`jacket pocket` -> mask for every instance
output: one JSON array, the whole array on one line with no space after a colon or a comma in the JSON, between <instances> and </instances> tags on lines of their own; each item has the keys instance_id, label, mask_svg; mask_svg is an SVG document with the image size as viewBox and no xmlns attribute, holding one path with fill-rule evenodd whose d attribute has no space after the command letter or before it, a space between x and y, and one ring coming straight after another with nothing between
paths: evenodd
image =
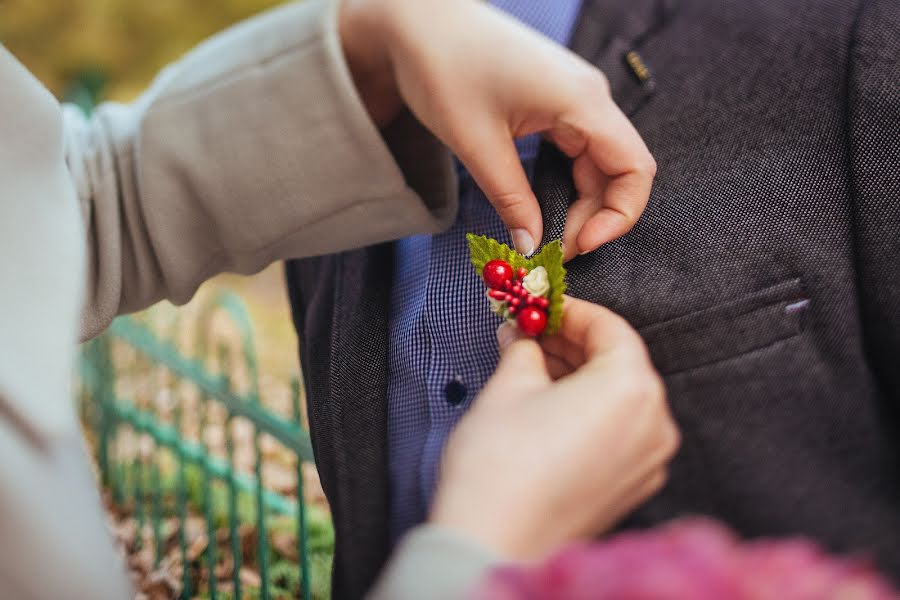
<instances>
[{"instance_id":1,"label":"jacket pocket","mask_svg":"<svg viewBox=\"0 0 900 600\"><path fill-rule=\"evenodd\" d=\"M803 327L803 317L809 306L810 301L804 292L801 280L796 278L772 286L743 297L642 328L640 332L648 346L656 368L666 375L719 362L757 350L799 334Z\"/></svg>"}]
</instances>

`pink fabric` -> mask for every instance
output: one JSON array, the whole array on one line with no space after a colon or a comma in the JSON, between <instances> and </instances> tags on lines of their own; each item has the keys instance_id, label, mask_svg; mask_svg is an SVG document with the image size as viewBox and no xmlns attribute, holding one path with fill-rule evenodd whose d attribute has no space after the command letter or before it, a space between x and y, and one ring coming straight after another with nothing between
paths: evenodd
<instances>
[{"instance_id":1,"label":"pink fabric","mask_svg":"<svg viewBox=\"0 0 900 600\"><path fill-rule=\"evenodd\" d=\"M656 530L625 533L602 543L569 547L542 564L533 567L511 566L494 569L472 600L900 600L900 596L888 582L862 561L834 558L825 554L813 543L800 539L778 541L770 540L742 543L727 529L713 521L694 519L674 523Z\"/></svg>"}]
</instances>

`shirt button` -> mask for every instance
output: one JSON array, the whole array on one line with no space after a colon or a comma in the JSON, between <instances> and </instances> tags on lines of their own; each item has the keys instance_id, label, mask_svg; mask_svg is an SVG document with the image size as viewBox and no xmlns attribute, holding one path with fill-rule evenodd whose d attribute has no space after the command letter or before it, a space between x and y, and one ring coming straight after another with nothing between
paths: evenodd
<instances>
[{"instance_id":1,"label":"shirt button","mask_svg":"<svg viewBox=\"0 0 900 600\"><path fill-rule=\"evenodd\" d=\"M447 383L444 389L444 393L446 401L453 406L458 406L466 399L467 393L467 387L462 383L461 378L457 377Z\"/></svg>"}]
</instances>

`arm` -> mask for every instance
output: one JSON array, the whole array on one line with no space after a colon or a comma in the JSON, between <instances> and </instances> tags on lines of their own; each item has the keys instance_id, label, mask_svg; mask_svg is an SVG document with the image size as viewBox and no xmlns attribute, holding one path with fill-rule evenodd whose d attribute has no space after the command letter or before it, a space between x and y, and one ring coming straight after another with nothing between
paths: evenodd
<instances>
[{"instance_id":1,"label":"arm","mask_svg":"<svg viewBox=\"0 0 900 600\"><path fill-rule=\"evenodd\" d=\"M105 105L88 121L72 109L66 110L67 163L75 178L88 232L89 276L83 335L94 335L117 313L135 311L163 298L186 302L203 280L221 271L252 273L279 259L334 252L416 233L434 233L449 225L455 214L455 170L441 141L455 152L479 181L527 254L541 238L539 208L515 154L511 138L542 131L575 161L575 180L582 197L573 205L565 236L569 254L589 250L627 231L645 206L656 167L640 137L611 99L603 74L584 61L479 2L431 0L307 0L267 13L213 38L164 72L143 97L131 106ZM435 137L407 113L397 116L404 104Z\"/></svg>"},{"instance_id":2,"label":"arm","mask_svg":"<svg viewBox=\"0 0 900 600\"><path fill-rule=\"evenodd\" d=\"M574 177L581 196L573 206L564 236L570 258L626 232L645 206L656 165L639 136L612 100L603 74L579 58L483 4L469 0L306 0L263 15L209 40L163 73L143 97L131 106L105 105L88 121L72 109L66 110L67 163L75 178L88 232L89 276L83 335L94 335L118 313L137 310L163 298L186 302L203 280L223 270L251 274L277 259L334 252L416 233L435 233L451 223L455 213L455 172L441 140L458 155L486 191L524 253L530 253L542 237L540 210L516 155L511 138L542 131L574 160ZM404 104L437 138L406 113L396 118Z\"/></svg>"},{"instance_id":3,"label":"arm","mask_svg":"<svg viewBox=\"0 0 900 600\"><path fill-rule=\"evenodd\" d=\"M900 402L900 369L897 364L900 353L900 168L900 59L900 4L892 0L864 0L858 20L850 55L848 111L853 216L857 243L856 249L862 316L868 354L885 396Z\"/></svg>"},{"instance_id":4,"label":"arm","mask_svg":"<svg viewBox=\"0 0 900 600\"><path fill-rule=\"evenodd\" d=\"M498 332L503 356L496 372L448 440L429 524L415 529L402 542L368 600L405 600L410 599L465 600L490 568L504 561L538 561L572 540L589 538L607 530L663 486L666 468L678 446L679 435L665 401L665 391L639 336L624 320L601 307L567 297L562 331L541 341L517 340L517 329L504 326Z\"/></svg>"},{"instance_id":5,"label":"arm","mask_svg":"<svg viewBox=\"0 0 900 600\"><path fill-rule=\"evenodd\" d=\"M252 274L278 259L334 252L419 232L436 232L451 222L455 211L455 180L449 155L440 143L410 119L401 119L381 136L358 96L343 57L337 24L337 2L308 0L263 15L212 38L162 73L147 93L131 105L105 104L88 120L72 107L64 108L66 161L74 178L88 236L88 289L82 327L84 337L98 333L118 313L136 311L166 297L176 303L186 302L205 279L224 271Z\"/></svg>"}]
</instances>

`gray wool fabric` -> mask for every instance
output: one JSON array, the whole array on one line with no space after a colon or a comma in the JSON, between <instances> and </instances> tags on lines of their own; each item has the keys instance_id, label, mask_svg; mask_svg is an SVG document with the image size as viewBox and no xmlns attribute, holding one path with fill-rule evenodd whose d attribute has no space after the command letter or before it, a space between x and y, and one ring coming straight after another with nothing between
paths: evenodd
<instances>
[{"instance_id":1,"label":"gray wool fabric","mask_svg":"<svg viewBox=\"0 0 900 600\"><path fill-rule=\"evenodd\" d=\"M683 433L683 446L673 464L667 489L631 516L624 526L649 526L681 515L702 514L720 518L745 536L811 535L833 551L862 553L900 580L900 63L900 2L889 0L587 0L571 47L607 73L616 101L631 118L657 160L660 171L646 211L631 234L569 264L569 293L618 311L640 330L666 382L671 406ZM372 583L388 552L386 448L387 330L393 256L390 244L288 264L287 272L308 394L314 445L325 491L333 508L338 537L334 597L359 599ZM548 146L540 156L534 185L545 212L547 240L559 235L573 194L568 161ZM652 76L641 82L624 57L635 50Z\"/></svg>"}]
</instances>

